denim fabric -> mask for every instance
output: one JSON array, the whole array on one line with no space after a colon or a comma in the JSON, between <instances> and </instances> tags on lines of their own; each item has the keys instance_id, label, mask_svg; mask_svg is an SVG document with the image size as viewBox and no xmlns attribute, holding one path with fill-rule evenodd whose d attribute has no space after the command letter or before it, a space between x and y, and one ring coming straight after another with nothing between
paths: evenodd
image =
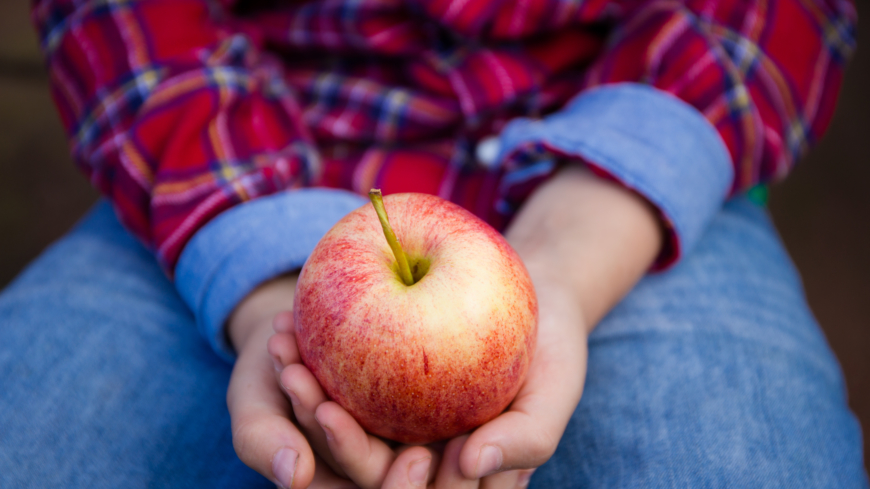
<instances>
[{"instance_id":1,"label":"denim fabric","mask_svg":"<svg viewBox=\"0 0 870 489\"><path fill-rule=\"evenodd\" d=\"M806 305L796 275L763 210L742 199L728 203L714 219L692 254L670 271L644 279L599 326L590 339L590 362L585 394L555 456L533 477L533 487L559 488L586 487L809 487L866 488L859 426L847 407L842 377L837 364ZM272 487L270 483L243 465L233 453L225 396L231 366L217 357L198 333L194 317L152 256L122 229L108 205L103 202L66 237L48 250L0 295L0 488Z\"/></svg>"},{"instance_id":2,"label":"denim fabric","mask_svg":"<svg viewBox=\"0 0 870 489\"><path fill-rule=\"evenodd\" d=\"M175 282L178 291L193 312L201 332L218 355L228 361L234 361L235 354L226 338L224 324L237 303L261 283L283 273L301 268L321 237L341 218L367 202L365 198L346 191L320 188L312 188L274 194L239 205L219 215L196 233L184 249L177 264Z\"/></svg>"},{"instance_id":3,"label":"denim fabric","mask_svg":"<svg viewBox=\"0 0 870 489\"><path fill-rule=\"evenodd\" d=\"M512 120L500 134L500 147L496 160L501 161L518 148L532 142L541 143L563 154L574 155L601 169L654 204L671 225L677 239L670 261L690 252L726 198L734 180L734 171L728 149L717 131L698 110L674 96L651 86L637 83L618 83L584 91L557 113L538 121L520 118Z\"/></svg>"},{"instance_id":4,"label":"denim fabric","mask_svg":"<svg viewBox=\"0 0 870 489\"><path fill-rule=\"evenodd\" d=\"M693 252L669 272L646 276L592 333L589 340L589 363L583 398L554 457L537 472L531 488L868 488L863 462L861 428L847 406L845 386L839 366L806 303L799 278L763 209L745 199L729 202L715 218Z\"/></svg>"},{"instance_id":5,"label":"denim fabric","mask_svg":"<svg viewBox=\"0 0 870 489\"><path fill-rule=\"evenodd\" d=\"M164 488L201 487L235 489L275 486L245 466L234 453L225 398L231 367L215 355L197 331L193 316L151 255L121 227L108 203L100 203L70 234L47 250L0 295L0 488Z\"/></svg>"}]
</instances>

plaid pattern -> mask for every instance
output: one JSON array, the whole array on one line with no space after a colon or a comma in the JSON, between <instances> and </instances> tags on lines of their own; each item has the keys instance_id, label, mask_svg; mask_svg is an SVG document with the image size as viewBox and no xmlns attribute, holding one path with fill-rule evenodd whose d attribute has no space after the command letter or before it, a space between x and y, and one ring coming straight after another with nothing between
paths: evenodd
<instances>
[{"instance_id":1,"label":"plaid pattern","mask_svg":"<svg viewBox=\"0 0 870 489\"><path fill-rule=\"evenodd\" d=\"M111 199L124 223L153 249L170 272L187 240L212 217L236 204L281 190L317 184L363 192L378 186L386 192L415 191L439 194L462 205L501 229L525 198L557 168L546 148L531 144L491 169L474 162L473 143L496 132L513 116L545 116L585 89L622 81L647 83L675 95L698 109L718 130L731 154L735 169L734 193L785 175L802 152L820 136L831 119L846 60L854 48L855 7L847 0L343 0L269 2L269 7L227 0L37 0L32 10L50 72L52 93L70 137L74 159L95 185Z\"/></svg>"}]
</instances>

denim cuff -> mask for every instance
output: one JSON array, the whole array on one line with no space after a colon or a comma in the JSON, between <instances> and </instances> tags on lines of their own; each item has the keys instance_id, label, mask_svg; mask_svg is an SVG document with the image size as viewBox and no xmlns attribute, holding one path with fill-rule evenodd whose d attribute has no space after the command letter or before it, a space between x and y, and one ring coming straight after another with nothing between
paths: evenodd
<instances>
[{"instance_id":1,"label":"denim cuff","mask_svg":"<svg viewBox=\"0 0 870 489\"><path fill-rule=\"evenodd\" d=\"M219 215L196 233L185 247L177 264L175 278L176 288L194 314L200 331L218 355L228 361L234 361L235 353L225 332L226 320L237 304L258 285L281 274L301 267L320 239L334 224L348 213L366 203L364 198L346 191L327 189L302 189L267 196L237 206Z\"/></svg>"},{"instance_id":2,"label":"denim cuff","mask_svg":"<svg viewBox=\"0 0 870 489\"><path fill-rule=\"evenodd\" d=\"M500 136L500 149L496 161L508 161L528 147L541 147L560 156L576 157L640 194L657 207L666 225L671 231L671 242L657 262L657 267L667 267L693 247L730 192L734 176L734 172L729 151L715 128L697 109L670 94L647 85L632 83L622 83L602 86L584 92L572 100L561 111L542 120L516 119L507 125Z\"/></svg>"}]
</instances>

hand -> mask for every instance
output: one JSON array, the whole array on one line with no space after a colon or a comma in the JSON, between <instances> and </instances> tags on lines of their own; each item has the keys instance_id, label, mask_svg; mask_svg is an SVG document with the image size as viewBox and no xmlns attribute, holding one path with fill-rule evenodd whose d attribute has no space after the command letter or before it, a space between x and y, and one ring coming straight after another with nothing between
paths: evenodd
<instances>
[{"instance_id":1,"label":"hand","mask_svg":"<svg viewBox=\"0 0 870 489\"><path fill-rule=\"evenodd\" d=\"M241 460L281 487L296 489L306 487L329 489L356 488L350 481L340 478L321 460L315 456L307 440L292 422L290 405L278 385L276 368L267 350L267 342L273 331L273 320L279 312L291 309L295 287L295 276L278 278L263 285L253 292L237 307L228 324L230 339L239 355L233 370L227 394L227 401L232 423L233 444Z\"/></svg>"},{"instance_id":2,"label":"hand","mask_svg":"<svg viewBox=\"0 0 870 489\"><path fill-rule=\"evenodd\" d=\"M299 425L317 452L340 473L345 474L362 488L396 488L429 486L435 488L519 488L527 486L532 471L511 469L531 469L543 463L551 456L580 397L585 376L586 348L586 328L582 327L582 315L571 297L552 287L536 285L541 312L536 353L525 383L507 412L467 435L436 446L393 446L365 432L348 413L337 404L329 401L310 371L299 363L291 315L285 315L275 322L277 334L269 340L269 350L277 362L285 366L281 375L281 383L291 401ZM486 446L500 451L495 457L484 451Z\"/></svg>"},{"instance_id":3,"label":"hand","mask_svg":"<svg viewBox=\"0 0 870 489\"><path fill-rule=\"evenodd\" d=\"M444 446L416 447L394 447L364 432L347 412L327 399L309 370L297 362L291 317L277 327L278 334L270 340L269 349L277 363L284 366L280 382L290 398L300 426L318 452L335 469L364 488L421 487L482 488L524 487L533 469L545 462L553 453L581 396L586 367L586 339L591 328L634 284L650 266L661 246L661 233L656 214L643 199L616 184L602 180L581 169L571 166L538 190L518 215L506 236L523 259L534 281L539 300L540 318L537 350L525 383L507 412L468 435L451 440Z\"/></svg>"}]
</instances>

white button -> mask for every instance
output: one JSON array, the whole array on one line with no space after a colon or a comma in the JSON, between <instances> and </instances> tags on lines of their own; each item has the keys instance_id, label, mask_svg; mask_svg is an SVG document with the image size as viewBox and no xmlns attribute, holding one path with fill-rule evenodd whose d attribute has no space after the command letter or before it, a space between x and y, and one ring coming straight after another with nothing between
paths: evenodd
<instances>
[{"instance_id":1,"label":"white button","mask_svg":"<svg viewBox=\"0 0 870 489\"><path fill-rule=\"evenodd\" d=\"M479 141L475 149L475 155L478 162L483 166L489 168L496 166L500 150L500 142L497 136L489 136Z\"/></svg>"}]
</instances>

